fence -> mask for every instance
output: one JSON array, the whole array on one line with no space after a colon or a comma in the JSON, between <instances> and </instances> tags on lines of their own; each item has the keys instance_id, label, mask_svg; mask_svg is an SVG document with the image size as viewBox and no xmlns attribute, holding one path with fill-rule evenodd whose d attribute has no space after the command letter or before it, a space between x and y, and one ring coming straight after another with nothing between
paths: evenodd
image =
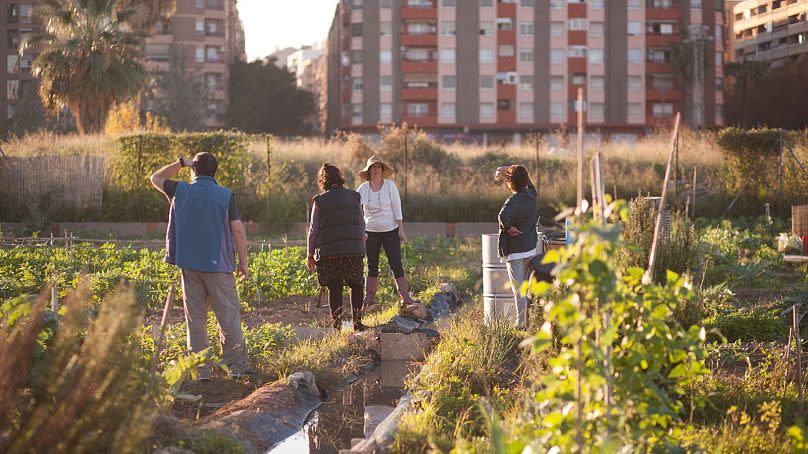
<instances>
[{"instance_id":1,"label":"fence","mask_svg":"<svg viewBox=\"0 0 808 454\"><path fill-rule=\"evenodd\" d=\"M5 219L38 218L56 216L65 212L100 212L102 207L105 167L104 158L100 156L82 155L48 155L29 157L10 157L0 158L0 220Z\"/></svg>"}]
</instances>

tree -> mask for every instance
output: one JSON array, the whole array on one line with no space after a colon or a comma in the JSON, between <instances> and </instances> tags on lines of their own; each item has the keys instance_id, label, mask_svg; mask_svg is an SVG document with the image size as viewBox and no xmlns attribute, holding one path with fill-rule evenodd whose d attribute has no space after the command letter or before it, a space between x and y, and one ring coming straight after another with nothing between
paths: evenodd
<instances>
[{"instance_id":1,"label":"tree","mask_svg":"<svg viewBox=\"0 0 808 454\"><path fill-rule=\"evenodd\" d=\"M133 98L144 86L148 74L143 60L145 32L136 28L135 23L139 10L134 8L122 8L121 0L47 0L36 11L46 26L44 31L31 34L21 48L21 53L30 48L39 53L33 63L33 74L41 80L39 93L45 107L55 111L66 105L76 117L77 126L80 134L97 132L102 130L110 109L115 104Z\"/></svg>"},{"instance_id":2,"label":"tree","mask_svg":"<svg viewBox=\"0 0 808 454\"><path fill-rule=\"evenodd\" d=\"M238 128L246 132L257 133L265 132L281 135L298 135L306 132L306 117L314 112L314 102L312 94L297 88L294 76L286 70L276 66L272 58L265 61L257 60L251 63L236 63L231 65L229 121L231 127Z\"/></svg>"},{"instance_id":3,"label":"tree","mask_svg":"<svg viewBox=\"0 0 808 454\"><path fill-rule=\"evenodd\" d=\"M121 0L117 10L121 10L134 8L139 10L140 14L134 18L133 22L138 29L151 30L154 25L161 19L165 17L170 17L176 11L176 4L175 0Z\"/></svg>"},{"instance_id":4,"label":"tree","mask_svg":"<svg viewBox=\"0 0 808 454\"><path fill-rule=\"evenodd\" d=\"M187 70L185 56L180 50L172 46L169 57L169 71L160 74L151 90L147 93L145 101L157 116L167 118L168 126L174 131L188 131L201 130L205 128L204 122L206 113L208 92L201 75Z\"/></svg>"},{"instance_id":5,"label":"tree","mask_svg":"<svg viewBox=\"0 0 808 454\"><path fill-rule=\"evenodd\" d=\"M735 95L729 103L734 104L741 103L741 114L740 123L743 128L749 127L749 118L750 106L752 98L752 87L762 79L768 68L768 64L760 61L755 61L745 60L741 62L735 62L727 64L725 68L727 76L732 77L732 93ZM732 111L733 106L729 106L728 111Z\"/></svg>"}]
</instances>

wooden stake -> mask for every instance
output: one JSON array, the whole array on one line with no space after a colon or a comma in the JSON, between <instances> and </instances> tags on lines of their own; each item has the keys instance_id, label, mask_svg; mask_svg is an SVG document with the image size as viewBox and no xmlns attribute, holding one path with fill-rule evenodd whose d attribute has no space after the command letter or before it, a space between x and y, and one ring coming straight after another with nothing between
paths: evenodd
<instances>
[{"instance_id":1,"label":"wooden stake","mask_svg":"<svg viewBox=\"0 0 808 454\"><path fill-rule=\"evenodd\" d=\"M155 373L163 347L168 315L171 305L174 300L174 291L175 285L171 284L169 287L167 296L161 321L160 330L151 367L151 374Z\"/></svg>"},{"instance_id":2,"label":"wooden stake","mask_svg":"<svg viewBox=\"0 0 808 454\"><path fill-rule=\"evenodd\" d=\"M799 304L792 305L792 321L793 325L792 327L793 337L795 341L796 375L795 380L798 386L798 390L799 412L801 416L803 413L803 391L802 387L803 383L801 359L801 339L799 327Z\"/></svg>"},{"instance_id":3,"label":"wooden stake","mask_svg":"<svg viewBox=\"0 0 808 454\"><path fill-rule=\"evenodd\" d=\"M667 190L671 174L671 168L675 149L675 145L679 132L680 121L681 113L676 114L673 134L671 140L670 151L661 192L660 202L658 207L653 240L650 253L648 269L646 271L643 281L647 283L651 282L653 275L655 266L661 227L666 198Z\"/></svg>"},{"instance_id":4,"label":"wooden stake","mask_svg":"<svg viewBox=\"0 0 808 454\"><path fill-rule=\"evenodd\" d=\"M787 342L785 348L785 360L786 370L784 376L783 397L785 394L787 389L789 366L789 360L790 356L791 344L793 336L793 328L789 326L789 333Z\"/></svg>"},{"instance_id":5,"label":"wooden stake","mask_svg":"<svg viewBox=\"0 0 808 454\"><path fill-rule=\"evenodd\" d=\"M691 216L694 220L696 217L695 211L696 203L697 177L697 167L694 167L693 172L693 178L692 197L691 206L690 210Z\"/></svg>"},{"instance_id":6,"label":"wooden stake","mask_svg":"<svg viewBox=\"0 0 808 454\"><path fill-rule=\"evenodd\" d=\"M799 327L799 305L795 303L792 307L792 322L793 324L792 329L795 341L796 341L795 353L796 363L796 380L798 391L799 414L802 416L804 411L802 370L801 359L801 339Z\"/></svg>"},{"instance_id":7,"label":"wooden stake","mask_svg":"<svg viewBox=\"0 0 808 454\"><path fill-rule=\"evenodd\" d=\"M51 305L52 311L54 315L58 314L59 307L58 292L56 287L55 285L51 287Z\"/></svg>"},{"instance_id":8,"label":"wooden stake","mask_svg":"<svg viewBox=\"0 0 808 454\"><path fill-rule=\"evenodd\" d=\"M578 214L580 214L582 202L584 195L584 159L583 136L584 119L583 108L583 89L578 87L577 100L578 115L577 120L577 157L578 161L577 180L577 195L576 206Z\"/></svg>"}]
</instances>

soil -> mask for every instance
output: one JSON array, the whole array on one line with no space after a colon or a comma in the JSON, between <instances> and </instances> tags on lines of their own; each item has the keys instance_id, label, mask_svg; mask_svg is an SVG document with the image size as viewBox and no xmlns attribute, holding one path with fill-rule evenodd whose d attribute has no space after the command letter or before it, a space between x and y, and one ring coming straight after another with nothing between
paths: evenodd
<instances>
[{"instance_id":1,"label":"soil","mask_svg":"<svg viewBox=\"0 0 808 454\"><path fill-rule=\"evenodd\" d=\"M271 301L259 307L252 307L248 310L242 310L242 320L245 325L252 328L268 323L278 323L294 326L329 326L331 319L327 301L322 301L322 307L317 308L318 298L306 296L293 296ZM176 306L172 306L169 312L168 324L180 323L184 321L184 315L180 301ZM151 311L146 314L145 324L160 326L163 311Z\"/></svg>"}]
</instances>

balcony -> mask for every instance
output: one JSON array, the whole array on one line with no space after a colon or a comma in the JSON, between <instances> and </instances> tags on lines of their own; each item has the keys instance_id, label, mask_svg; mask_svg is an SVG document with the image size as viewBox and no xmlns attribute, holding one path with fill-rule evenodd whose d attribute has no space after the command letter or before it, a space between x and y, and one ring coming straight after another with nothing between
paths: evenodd
<instances>
[{"instance_id":1,"label":"balcony","mask_svg":"<svg viewBox=\"0 0 808 454\"><path fill-rule=\"evenodd\" d=\"M517 67L516 58L515 56L497 56L497 70L500 72L511 72L516 71Z\"/></svg>"},{"instance_id":2,"label":"balcony","mask_svg":"<svg viewBox=\"0 0 808 454\"><path fill-rule=\"evenodd\" d=\"M649 2L646 9L646 20L671 20L680 21L682 17L682 10L680 6L662 7L655 7Z\"/></svg>"},{"instance_id":3,"label":"balcony","mask_svg":"<svg viewBox=\"0 0 808 454\"><path fill-rule=\"evenodd\" d=\"M511 29L497 29L497 44L516 44L516 35L515 30Z\"/></svg>"},{"instance_id":4,"label":"balcony","mask_svg":"<svg viewBox=\"0 0 808 454\"><path fill-rule=\"evenodd\" d=\"M497 83L496 88L497 86L497 99L501 99L516 100L516 90L517 84L511 84Z\"/></svg>"},{"instance_id":5,"label":"balcony","mask_svg":"<svg viewBox=\"0 0 808 454\"><path fill-rule=\"evenodd\" d=\"M681 89L673 88L675 89L658 89L650 88L646 90L646 99L649 101L679 101L682 97L682 93Z\"/></svg>"},{"instance_id":6,"label":"balcony","mask_svg":"<svg viewBox=\"0 0 808 454\"><path fill-rule=\"evenodd\" d=\"M434 127L438 126L438 119L436 115L418 116L411 116L405 113L403 120L409 125L413 127Z\"/></svg>"},{"instance_id":7,"label":"balcony","mask_svg":"<svg viewBox=\"0 0 808 454\"><path fill-rule=\"evenodd\" d=\"M401 45L405 46L424 47L437 47L438 39L437 34L404 34L400 36L401 40Z\"/></svg>"},{"instance_id":8,"label":"balcony","mask_svg":"<svg viewBox=\"0 0 808 454\"><path fill-rule=\"evenodd\" d=\"M568 30L568 45L587 45L587 32L582 30Z\"/></svg>"},{"instance_id":9,"label":"balcony","mask_svg":"<svg viewBox=\"0 0 808 454\"><path fill-rule=\"evenodd\" d=\"M401 68L402 72L407 73L437 73L438 64L436 60L403 60L401 63Z\"/></svg>"},{"instance_id":10,"label":"balcony","mask_svg":"<svg viewBox=\"0 0 808 454\"><path fill-rule=\"evenodd\" d=\"M658 62L646 61L645 65L646 73L662 73L669 74L673 72L673 67L672 63L668 62Z\"/></svg>"},{"instance_id":11,"label":"balcony","mask_svg":"<svg viewBox=\"0 0 808 454\"><path fill-rule=\"evenodd\" d=\"M436 101L438 97L437 87L419 87L417 88L402 88L400 94L402 101Z\"/></svg>"},{"instance_id":12,"label":"balcony","mask_svg":"<svg viewBox=\"0 0 808 454\"><path fill-rule=\"evenodd\" d=\"M673 35L651 34L646 34L646 47L655 47L664 48L668 47L672 44L681 41L681 37L677 34Z\"/></svg>"},{"instance_id":13,"label":"balcony","mask_svg":"<svg viewBox=\"0 0 808 454\"><path fill-rule=\"evenodd\" d=\"M516 18L517 3L510 3L499 2L497 5L497 17L503 18L508 17L512 18Z\"/></svg>"},{"instance_id":14,"label":"balcony","mask_svg":"<svg viewBox=\"0 0 808 454\"><path fill-rule=\"evenodd\" d=\"M515 125L517 122L516 114L518 113L514 110L497 110L497 125Z\"/></svg>"},{"instance_id":15,"label":"balcony","mask_svg":"<svg viewBox=\"0 0 808 454\"><path fill-rule=\"evenodd\" d=\"M587 18L587 3L568 3L568 17L573 18Z\"/></svg>"},{"instance_id":16,"label":"balcony","mask_svg":"<svg viewBox=\"0 0 808 454\"><path fill-rule=\"evenodd\" d=\"M403 7L401 10L401 19L406 21L409 20L433 19L437 19L438 13L437 8L431 7Z\"/></svg>"}]
</instances>

